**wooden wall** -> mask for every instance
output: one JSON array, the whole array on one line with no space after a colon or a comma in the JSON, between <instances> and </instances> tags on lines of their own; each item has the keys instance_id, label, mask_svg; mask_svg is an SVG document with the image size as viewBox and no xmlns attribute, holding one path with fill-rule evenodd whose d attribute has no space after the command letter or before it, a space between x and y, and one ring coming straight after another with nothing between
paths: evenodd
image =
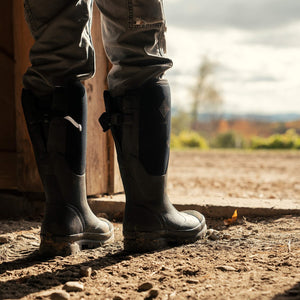
<instances>
[{"instance_id":1,"label":"wooden wall","mask_svg":"<svg viewBox=\"0 0 300 300\"><path fill-rule=\"evenodd\" d=\"M0 190L6 189L30 192L41 192L42 188L35 162L21 107L22 76L29 64L28 55L33 41L24 19L23 0L3 1L0 13L0 63L1 67L0 78L0 99L1 103L0 116ZM101 19L99 13L95 6L93 20L93 38L96 51L97 63L97 72L94 78L84 82L87 91L88 99L88 141L87 164L87 191L89 195L118 192L122 190L116 166L115 153L111 134L103 133L97 119L104 110L103 91L106 87L106 76L109 69L109 63L103 50L100 25Z\"/></svg>"},{"instance_id":2,"label":"wooden wall","mask_svg":"<svg viewBox=\"0 0 300 300\"><path fill-rule=\"evenodd\" d=\"M1 105L0 110L0 128L1 132L0 137L0 149L1 153L0 158L0 184L8 188L16 188L16 133L15 114L14 91L14 67L15 63L14 58L13 24L12 15L13 10L12 1L4 1L1 6L0 13L0 20L6 25L0 26L0 67L1 65L0 80L1 89L0 96L0 101Z\"/></svg>"}]
</instances>

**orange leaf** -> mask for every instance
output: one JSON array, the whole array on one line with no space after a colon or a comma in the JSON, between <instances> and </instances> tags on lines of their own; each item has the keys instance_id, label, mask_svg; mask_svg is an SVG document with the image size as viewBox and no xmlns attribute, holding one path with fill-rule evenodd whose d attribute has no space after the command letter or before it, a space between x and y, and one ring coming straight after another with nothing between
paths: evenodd
<instances>
[{"instance_id":1,"label":"orange leaf","mask_svg":"<svg viewBox=\"0 0 300 300\"><path fill-rule=\"evenodd\" d=\"M225 220L224 219L224 223L227 227L228 226L232 224L237 220L237 215L238 217L237 213L237 209L236 209L233 214L232 217Z\"/></svg>"}]
</instances>

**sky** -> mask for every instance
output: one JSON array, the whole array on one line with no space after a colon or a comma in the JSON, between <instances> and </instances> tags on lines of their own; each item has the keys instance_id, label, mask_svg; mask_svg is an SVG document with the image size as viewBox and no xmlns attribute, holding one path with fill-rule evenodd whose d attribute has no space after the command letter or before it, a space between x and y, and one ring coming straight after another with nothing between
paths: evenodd
<instances>
[{"instance_id":1,"label":"sky","mask_svg":"<svg viewBox=\"0 0 300 300\"><path fill-rule=\"evenodd\" d=\"M204 56L217 63L217 68L214 75L215 86L220 90L223 100L222 111L230 113L251 113L266 114L289 113L300 113L300 0L294 0L165 0L164 4L167 21L167 55L173 60L174 66L165 74L171 86L173 105L187 110L191 101L190 89L195 83L197 71L202 61Z\"/></svg>"}]
</instances>

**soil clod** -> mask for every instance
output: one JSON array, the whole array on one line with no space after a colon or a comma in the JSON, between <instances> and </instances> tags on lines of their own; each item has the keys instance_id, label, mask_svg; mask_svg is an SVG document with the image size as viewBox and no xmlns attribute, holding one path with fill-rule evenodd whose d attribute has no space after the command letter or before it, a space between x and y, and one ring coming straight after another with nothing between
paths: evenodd
<instances>
[{"instance_id":1,"label":"soil clod","mask_svg":"<svg viewBox=\"0 0 300 300\"><path fill-rule=\"evenodd\" d=\"M153 284L150 282L144 282L146 283L141 283L143 284L139 285L138 290L138 292L141 292L149 290L153 288Z\"/></svg>"},{"instance_id":2,"label":"soil clod","mask_svg":"<svg viewBox=\"0 0 300 300\"><path fill-rule=\"evenodd\" d=\"M52 300L66 300L70 299L70 294L65 291L53 291L55 292L51 293L50 298Z\"/></svg>"},{"instance_id":3,"label":"soil clod","mask_svg":"<svg viewBox=\"0 0 300 300\"><path fill-rule=\"evenodd\" d=\"M87 266L82 266L80 269L80 275L83 277L90 277L92 274L92 268Z\"/></svg>"},{"instance_id":4,"label":"soil clod","mask_svg":"<svg viewBox=\"0 0 300 300\"><path fill-rule=\"evenodd\" d=\"M230 266L223 265L225 266L217 266L216 269L218 269L222 271L237 271L234 267Z\"/></svg>"},{"instance_id":5,"label":"soil clod","mask_svg":"<svg viewBox=\"0 0 300 300\"><path fill-rule=\"evenodd\" d=\"M148 300L155 299L157 296L158 298L159 292L159 290L155 289L151 289L148 294L148 295L144 298Z\"/></svg>"},{"instance_id":6,"label":"soil clod","mask_svg":"<svg viewBox=\"0 0 300 300\"><path fill-rule=\"evenodd\" d=\"M84 290L84 285L82 283L75 281L70 281L66 283L65 284L63 288L65 290L68 292L79 292Z\"/></svg>"}]
</instances>

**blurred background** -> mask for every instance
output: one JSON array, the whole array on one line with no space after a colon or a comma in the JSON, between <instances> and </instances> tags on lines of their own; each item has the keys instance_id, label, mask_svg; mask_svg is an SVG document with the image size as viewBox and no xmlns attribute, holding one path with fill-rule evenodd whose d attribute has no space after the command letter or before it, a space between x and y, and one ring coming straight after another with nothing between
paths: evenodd
<instances>
[{"instance_id":1,"label":"blurred background","mask_svg":"<svg viewBox=\"0 0 300 300\"><path fill-rule=\"evenodd\" d=\"M165 0L164 4L167 21L167 44L168 56L173 59L174 65L166 74L171 85L173 106L172 131L172 148L194 147L199 148L239 148L266 149L270 148L291 149L300 149L300 52L300 20L299 16L300 0L254 0L245 2L241 0Z\"/></svg>"}]
</instances>

